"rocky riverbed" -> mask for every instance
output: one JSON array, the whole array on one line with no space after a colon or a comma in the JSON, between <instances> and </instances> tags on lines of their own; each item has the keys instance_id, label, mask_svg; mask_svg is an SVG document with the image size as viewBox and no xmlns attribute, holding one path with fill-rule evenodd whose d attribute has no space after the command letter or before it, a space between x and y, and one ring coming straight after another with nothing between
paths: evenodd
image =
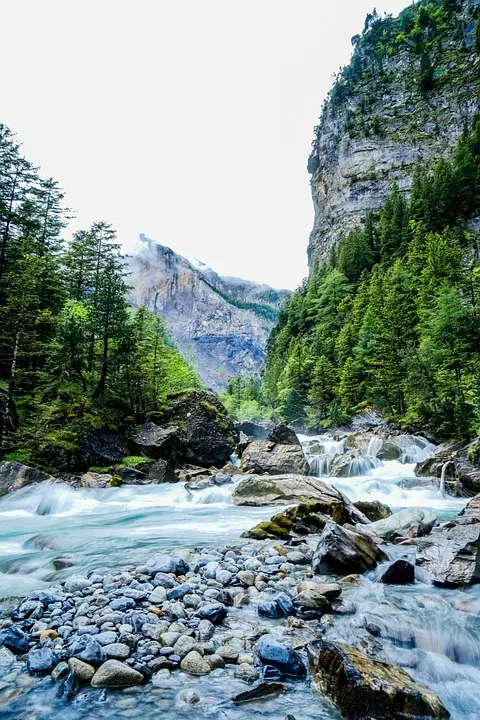
<instances>
[{"instance_id":1,"label":"rocky riverbed","mask_svg":"<svg viewBox=\"0 0 480 720\"><path fill-rule=\"evenodd\" d=\"M326 449L347 451L345 439L322 437L303 440L303 451L289 434L250 447L243 466L192 474L186 483L75 488L49 479L22 487L0 501L0 567L4 600L0 631L0 705L3 717L49 720L59 715L75 720L100 712L110 718L155 717L160 711L172 717L265 718L307 720L311 718L380 717L387 706L392 717L449 717L473 720L480 715L480 702L475 689L480 681L480 622L479 497L459 515L468 500L447 495L433 478L415 478L413 463L378 458L379 443L370 449L374 462L364 475L320 479L298 473L305 456L309 465ZM419 459L407 444L403 460ZM290 472L280 472L279 464L293 460Z\"/></svg>"}]
</instances>

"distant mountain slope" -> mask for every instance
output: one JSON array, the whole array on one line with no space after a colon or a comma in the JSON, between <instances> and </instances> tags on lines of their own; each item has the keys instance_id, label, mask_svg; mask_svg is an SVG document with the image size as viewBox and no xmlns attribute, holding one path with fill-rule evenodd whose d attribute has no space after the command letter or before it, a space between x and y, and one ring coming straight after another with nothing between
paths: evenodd
<instances>
[{"instance_id":1,"label":"distant mountain slope","mask_svg":"<svg viewBox=\"0 0 480 720\"><path fill-rule=\"evenodd\" d=\"M267 285L257 284L243 279L220 276L209 267L198 261L189 261L167 247L157 244L141 235L141 250L131 258L132 272L132 303L137 306L144 304L155 313L163 317L178 348L187 361L192 362L207 387L216 390L222 390L230 378L240 373L251 375L258 374L263 365L267 339L276 321L280 305L291 293L287 290L276 290Z\"/></svg>"}]
</instances>

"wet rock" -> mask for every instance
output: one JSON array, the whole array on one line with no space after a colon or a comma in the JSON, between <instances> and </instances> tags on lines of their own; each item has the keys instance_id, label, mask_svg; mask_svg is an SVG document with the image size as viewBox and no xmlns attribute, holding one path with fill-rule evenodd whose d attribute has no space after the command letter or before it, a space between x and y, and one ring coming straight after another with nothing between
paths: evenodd
<instances>
[{"instance_id":1,"label":"wet rock","mask_svg":"<svg viewBox=\"0 0 480 720\"><path fill-rule=\"evenodd\" d=\"M220 669L225 667L225 661L218 654L214 653L206 658L209 665L212 670L216 669Z\"/></svg>"},{"instance_id":2,"label":"wet rock","mask_svg":"<svg viewBox=\"0 0 480 720\"><path fill-rule=\"evenodd\" d=\"M383 444L377 455L380 460L398 460L404 463L414 463L423 458L429 453L433 455L435 448L429 441L420 436L402 434L395 436L390 436Z\"/></svg>"},{"instance_id":3,"label":"wet rock","mask_svg":"<svg viewBox=\"0 0 480 720\"><path fill-rule=\"evenodd\" d=\"M52 671L59 662L60 659L57 653L47 647L42 647L42 648L30 650L27 656L27 667L30 673L35 674L44 674Z\"/></svg>"},{"instance_id":4,"label":"wet rock","mask_svg":"<svg viewBox=\"0 0 480 720\"><path fill-rule=\"evenodd\" d=\"M304 581L297 589L299 593L309 590L315 590L319 594L323 595L329 601L337 599L342 594L342 587L337 583L321 583L310 581Z\"/></svg>"},{"instance_id":5,"label":"wet rock","mask_svg":"<svg viewBox=\"0 0 480 720\"><path fill-rule=\"evenodd\" d=\"M46 473L14 461L5 461L0 463L0 497L29 485L46 481L54 482L54 478Z\"/></svg>"},{"instance_id":6,"label":"wet rock","mask_svg":"<svg viewBox=\"0 0 480 720\"><path fill-rule=\"evenodd\" d=\"M244 704L249 702L253 702L261 700L268 700L277 697L283 693L285 689L281 683L267 683L263 682L249 690L238 694L231 698L233 703L240 704Z\"/></svg>"},{"instance_id":7,"label":"wet rock","mask_svg":"<svg viewBox=\"0 0 480 720\"><path fill-rule=\"evenodd\" d=\"M135 607L135 602L132 598L124 597L113 599L110 604L111 609L117 611L124 612Z\"/></svg>"},{"instance_id":8,"label":"wet rock","mask_svg":"<svg viewBox=\"0 0 480 720\"><path fill-rule=\"evenodd\" d=\"M191 690L184 690L180 692L176 699L176 704L179 705L194 706L200 702L200 697L195 691L190 689Z\"/></svg>"},{"instance_id":9,"label":"wet rock","mask_svg":"<svg viewBox=\"0 0 480 720\"><path fill-rule=\"evenodd\" d=\"M234 493L234 504L239 505L253 506L274 505L283 505L288 502L307 503L315 501L326 503L324 513L333 506L339 506L340 510L342 505L351 505L339 492L329 487L319 479L297 474L275 475L256 475L252 474L244 477L236 487ZM353 514L361 514L354 507Z\"/></svg>"},{"instance_id":10,"label":"wet rock","mask_svg":"<svg viewBox=\"0 0 480 720\"><path fill-rule=\"evenodd\" d=\"M382 720L389 717L395 720L435 718L450 718L449 713L435 694L428 689L414 682L405 671L391 664L372 660L355 648L338 643L318 641L307 646L313 685L320 692L331 698L338 706L343 716L355 720Z\"/></svg>"},{"instance_id":11,"label":"wet rock","mask_svg":"<svg viewBox=\"0 0 480 720\"><path fill-rule=\"evenodd\" d=\"M450 587L461 587L480 582L480 523L465 525L456 525L452 528L442 532L435 533L426 538L419 538L414 541L417 549L416 566L426 570L435 584Z\"/></svg>"},{"instance_id":12,"label":"wet rock","mask_svg":"<svg viewBox=\"0 0 480 720\"><path fill-rule=\"evenodd\" d=\"M0 647L0 668L4 669L10 667L15 661L15 655L8 648L4 647Z\"/></svg>"},{"instance_id":13,"label":"wet rock","mask_svg":"<svg viewBox=\"0 0 480 720\"><path fill-rule=\"evenodd\" d=\"M283 675L291 677L304 677L306 674L306 669L301 657L298 652L285 644L275 636L271 635L265 635L260 638L256 645L256 652L263 665L269 665L274 667Z\"/></svg>"},{"instance_id":14,"label":"wet rock","mask_svg":"<svg viewBox=\"0 0 480 720\"><path fill-rule=\"evenodd\" d=\"M75 639L67 649L68 657L75 657L89 664L98 665L102 663L106 658L104 651L100 644L91 637L87 635Z\"/></svg>"},{"instance_id":15,"label":"wet rock","mask_svg":"<svg viewBox=\"0 0 480 720\"><path fill-rule=\"evenodd\" d=\"M131 652L130 648L127 644L121 643L114 643L103 646L104 653L108 658L112 658L116 659L123 660L129 657Z\"/></svg>"},{"instance_id":16,"label":"wet rock","mask_svg":"<svg viewBox=\"0 0 480 720\"><path fill-rule=\"evenodd\" d=\"M148 561L146 566L149 574L151 575L155 575L155 581L159 584L161 584L160 580L166 575L173 583L171 587L174 587L174 579L170 577L170 573L176 573L177 563L176 559L169 555L163 554L157 554ZM160 573L160 577L158 580L159 575Z\"/></svg>"},{"instance_id":17,"label":"wet rock","mask_svg":"<svg viewBox=\"0 0 480 720\"><path fill-rule=\"evenodd\" d=\"M437 520L436 516L431 510L415 507L410 507L395 513L386 519L373 522L365 528L365 532L372 532L387 541L391 540L394 535L399 535L413 537L421 537L430 533Z\"/></svg>"},{"instance_id":18,"label":"wet rock","mask_svg":"<svg viewBox=\"0 0 480 720\"><path fill-rule=\"evenodd\" d=\"M197 628L199 640L202 642L206 642L212 638L215 632L215 627L209 620L205 619L201 620Z\"/></svg>"},{"instance_id":19,"label":"wet rock","mask_svg":"<svg viewBox=\"0 0 480 720\"><path fill-rule=\"evenodd\" d=\"M80 487L93 488L105 488L113 485L118 481L114 480L113 475L108 473L99 473L90 471L83 474L80 479L79 483Z\"/></svg>"},{"instance_id":20,"label":"wet rock","mask_svg":"<svg viewBox=\"0 0 480 720\"><path fill-rule=\"evenodd\" d=\"M224 466L234 451L238 438L238 434L226 410L215 394L204 391L188 391L169 397L169 405L161 421L174 425L176 424L183 429L186 441L186 448L184 461L207 467L213 466L220 468Z\"/></svg>"},{"instance_id":21,"label":"wet rock","mask_svg":"<svg viewBox=\"0 0 480 720\"><path fill-rule=\"evenodd\" d=\"M294 605L297 607L314 609L319 610L326 610L329 605L328 599L315 588L309 588L299 593L294 599Z\"/></svg>"},{"instance_id":22,"label":"wet rock","mask_svg":"<svg viewBox=\"0 0 480 720\"><path fill-rule=\"evenodd\" d=\"M312 563L313 572L321 573L328 568L339 574L364 572L375 568L378 563L389 559L382 549L368 536L340 526L334 523L328 523L325 527L313 556Z\"/></svg>"},{"instance_id":23,"label":"wet rock","mask_svg":"<svg viewBox=\"0 0 480 720\"><path fill-rule=\"evenodd\" d=\"M181 460L185 453L185 444L186 440L184 434L180 428L175 426L161 427L152 422L147 422L141 428L137 435L133 438L137 451L154 460L160 460L160 459L174 463Z\"/></svg>"},{"instance_id":24,"label":"wet rock","mask_svg":"<svg viewBox=\"0 0 480 720\"><path fill-rule=\"evenodd\" d=\"M118 637L116 632L110 631L106 631L100 633L95 636L95 639L101 646L110 645L117 642Z\"/></svg>"},{"instance_id":25,"label":"wet rock","mask_svg":"<svg viewBox=\"0 0 480 720\"><path fill-rule=\"evenodd\" d=\"M69 593L74 593L82 591L91 586L91 582L88 578L81 576L72 576L65 581L65 590Z\"/></svg>"},{"instance_id":26,"label":"wet rock","mask_svg":"<svg viewBox=\"0 0 480 720\"><path fill-rule=\"evenodd\" d=\"M406 584L413 583L415 578L414 579L415 570L412 564L405 560L399 559L390 564L380 577L381 582L388 584Z\"/></svg>"},{"instance_id":27,"label":"wet rock","mask_svg":"<svg viewBox=\"0 0 480 720\"><path fill-rule=\"evenodd\" d=\"M353 504L361 512L372 522L385 519L392 515L390 508L386 505L378 501L358 501Z\"/></svg>"},{"instance_id":28,"label":"wet rock","mask_svg":"<svg viewBox=\"0 0 480 720\"><path fill-rule=\"evenodd\" d=\"M193 675L205 675L211 673L211 667L207 661L198 651L192 650L181 660L180 667L183 671Z\"/></svg>"},{"instance_id":29,"label":"wet rock","mask_svg":"<svg viewBox=\"0 0 480 720\"><path fill-rule=\"evenodd\" d=\"M276 618L286 617L293 612L293 604L291 598L285 593L280 593L270 601L263 603L258 606L258 614L265 617Z\"/></svg>"},{"instance_id":30,"label":"wet rock","mask_svg":"<svg viewBox=\"0 0 480 720\"><path fill-rule=\"evenodd\" d=\"M176 642L173 647L174 653L181 658L185 657L189 653L194 650L200 653L200 649L195 639L192 637L184 635L181 635Z\"/></svg>"},{"instance_id":31,"label":"wet rock","mask_svg":"<svg viewBox=\"0 0 480 720\"><path fill-rule=\"evenodd\" d=\"M242 453L241 462L242 471L273 475L282 474L307 474L309 467L301 446L295 434L287 428L289 435L283 438L282 432L275 433L264 440L255 440L248 444ZM281 442L284 438L289 442Z\"/></svg>"},{"instance_id":32,"label":"wet rock","mask_svg":"<svg viewBox=\"0 0 480 720\"><path fill-rule=\"evenodd\" d=\"M235 678L240 679L246 682L254 682L259 679L259 674L257 670L251 665L247 663L241 663L235 668L234 675Z\"/></svg>"},{"instance_id":33,"label":"wet rock","mask_svg":"<svg viewBox=\"0 0 480 720\"><path fill-rule=\"evenodd\" d=\"M197 612L198 617L208 620L215 625L220 623L226 618L227 612L225 605L221 603L210 603L200 608Z\"/></svg>"},{"instance_id":34,"label":"wet rock","mask_svg":"<svg viewBox=\"0 0 480 720\"><path fill-rule=\"evenodd\" d=\"M232 645L227 644L225 645L221 645L217 648L216 653L219 656L227 663L232 664L236 664L238 660L239 656L239 651L236 647Z\"/></svg>"},{"instance_id":35,"label":"wet rock","mask_svg":"<svg viewBox=\"0 0 480 720\"><path fill-rule=\"evenodd\" d=\"M249 570L244 570L237 573L237 578L245 587L253 586L255 582L255 576L253 572Z\"/></svg>"},{"instance_id":36,"label":"wet rock","mask_svg":"<svg viewBox=\"0 0 480 720\"><path fill-rule=\"evenodd\" d=\"M95 670L93 666L80 660L77 658L71 658L68 662L68 667L73 674L82 682L90 682L95 674Z\"/></svg>"},{"instance_id":37,"label":"wet rock","mask_svg":"<svg viewBox=\"0 0 480 720\"><path fill-rule=\"evenodd\" d=\"M28 636L17 626L14 626L0 631L0 646L4 646L13 653L16 654L27 652L29 648Z\"/></svg>"},{"instance_id":38,"label":"wet rock","mask_svg":"<svg viewBox=\"0 0 480 720\"><path fill-rule=\"evenodd\" d=\"M56 666L52 672L52 679L55 681L61 680L67 676L69 671L69 667L66 662L62 661Z\"/></svg>"},{"instance_id":39,"label":"wet rock","mask_svg":"<svg viewBox=\"0 0 480 720\"><path fill-rule=\"evenodd\" d=\"M91 681L91 685L95 687L114 688L130 687L143 683L144 677L140 672L117 660L112 659L105 662L99 667Z\"/></svg>"}]
</instances>

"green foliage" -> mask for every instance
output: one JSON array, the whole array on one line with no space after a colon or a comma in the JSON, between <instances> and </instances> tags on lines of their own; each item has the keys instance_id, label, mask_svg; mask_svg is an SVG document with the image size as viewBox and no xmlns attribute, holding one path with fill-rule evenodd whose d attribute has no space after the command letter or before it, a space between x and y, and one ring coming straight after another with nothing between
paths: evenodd
<instances>
[{"instance_id":1,"label":"green foliage","mask_svg":"<svg viewBox=\"0 0 480 720\"><path fill-rule=\"evenodd\" d=\"M466 439L479 432L480 424L480 269L478 250L479 237L468 228L467 219L480 215L480 121L478 117L460 140L451 160L441 160L430 173L417 167L409 202L395 183L378 217L368 216L363 225L342 238L328 265L315 268L307 282L284 304L268 344L264 378L264 393L275 412L287 421L303 417L311 427L319 428L342 421L358 407L373 406L401 424L427 427L442 436ZM421 23L429 23L432 15L427 5ZM369 24L371 33L376 21Z\"/></svg>"},{"instance_id":2,"label":"green foliage","mask_svg":"<svg viewBox=\"0 0 480 720\"><path fill-rule=\"evenodd\" d=\"M55 452L68 454L77 451L81 437L93 429L112 428L141 421L164 407L168 394L202 386L193 369L186 364L167 335L163 322L143 307L133 311L129 306L126 264L112 227L104 222L94 223L88 230L78 231L67 245L61 236L69 214L62 206L63 195L54 181L41 179L36 168L22 157L20 147L9 129L0 124L0 381L6 393L7 408L17 406L21 422L17 436L8 438L9 447L20 446L35 459L49 454L53 465Z\"/></svg>"},{"instance_id":3,"label":"green foliage","mask_svg":"<svg viewBox=\"0 0 480 720\"><path fill-rule=\"evenodd\" d=\"M254 422L258 422L270 419L273 414L273 409L268 404L265 397L260 379L253 377L246 377L239 375L229 381L226 391L222 394L221 399L230 415L238 420L249 420Z\"/></svg>"},{"instance_id":4,"label":"green foliage","mask_svg":"<svg viewBox=\"0 0 480 720\"><path fill-rule=\"evenodd\" d=\"M250 310L256 314L271 321L276 322L278 318L278 310L270 305L240 300L238 298L234 298L209 283L207 283L211 289L231 305L240 309ZM265 297L266 302L270 302L271 294L267 293L266 292Z\"/></svg>"}]
</instances>

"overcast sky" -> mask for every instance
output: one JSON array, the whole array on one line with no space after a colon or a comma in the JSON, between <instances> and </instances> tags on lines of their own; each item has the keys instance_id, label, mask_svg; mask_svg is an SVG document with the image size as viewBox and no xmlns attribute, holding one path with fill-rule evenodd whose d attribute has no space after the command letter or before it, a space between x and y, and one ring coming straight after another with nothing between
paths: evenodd
<instances>
[{"instance_id":1,"label":"overcast sky","mask_svg":"<svg viewBox=\"0 0 480 720\"><path fill-rule=\"evenodd\" d=\"M28 158L61 183L76 214L71 230L104 219L114 224L125 247L132 248L140 232L190 258L199 258L222 274L235 275L281 287L295 288L307 272L306 249L313 216L306 163L317 119L333 73L351 57L351 36L361 31L366 13L372 10L375 0L14 0L2 3L2 34L0 45L2 80L0 119L18 133ZM377 11L398 13L409 0L377 0Z\"/></svg>"}]
</instances>

